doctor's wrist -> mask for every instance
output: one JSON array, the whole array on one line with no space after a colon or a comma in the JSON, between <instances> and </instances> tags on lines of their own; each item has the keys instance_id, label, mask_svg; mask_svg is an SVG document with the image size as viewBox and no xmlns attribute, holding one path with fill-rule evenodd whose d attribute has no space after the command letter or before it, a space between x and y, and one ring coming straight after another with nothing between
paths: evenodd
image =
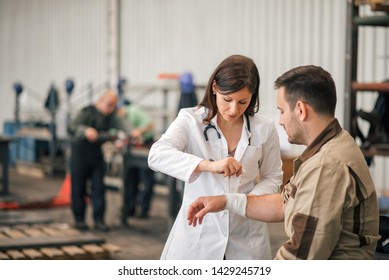
<instances>
[{"instance_id":1,"label":"doctor's wrist","mask_svg":"<svg viewBox=\"0 0 389 280\"><path fill-rule=\"evenodd\" d=\"M210 168L211 162L207 160L204 160L200 161L195 170L195 172L209 172Z\"/></svg>"},{"instance_id":2,"label":"doctor's wrist","mask_svg":"<svg viewBox=\"0 0 389 280\"><path fill-rule=\"evenodd\" d=\"M236 193L227 193L226 195L225 193L226 199L226 204L225 209L231 211L231 212L239 215L245 217L246 215L246 211L247 199L246 194Z\"/></svg>"}]
</instances>

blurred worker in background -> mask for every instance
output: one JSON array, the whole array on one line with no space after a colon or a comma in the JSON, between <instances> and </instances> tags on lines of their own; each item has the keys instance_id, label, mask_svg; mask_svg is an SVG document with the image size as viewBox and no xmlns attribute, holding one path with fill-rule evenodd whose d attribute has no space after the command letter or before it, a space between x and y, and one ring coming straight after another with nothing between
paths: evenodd
<instances>
[{"instance_id":1,"label":"blurred worker in background","mask_svg":"<svg viewBox=\"0 0 389 280\"><path fill-rule=\"evenodd\" d=\"M86 182L90 179L91 183L90 195L93 208L94 229L104 231L109 229L104 222L105 204L105 194L104 173L105 171L104 160L101 146L105 141L114 140L114 135L110 134L110 130L121 130L127 133L130 132L129 126L116 113L116 108L118 100L118 96L114 91L108 90L98 100L97 104L87 106L78 113L69 126L69 132L71 136L71 158L70 163L72 194L72 211L74 216L76 229L87 230L88 226L85 222L85 214L86 206L85 199L88 194Z\"/></svg>"},{"instance_id":2,"label":"blurred worker in background","mask_svg":"<svg viewBox=\"0 0 389 280\"><path fill-rule=\"evenodd\" d=\"M128 216L134 217L140 209L139 218L147 218L149 215L150 206L153 195L154 179L154 171L149 168L131 167L125 175L127 178L128 185L124 186L127 190L125 193L124 202L127 213L123 213L125 217ZM141 107L134 104L128 100L124 100L124 107L119 110L119 115L125 118L128 123L131 130L131 144L138 147L150 148L154 141L154 124L149 116ZM141 208L138 210L138 206Z\"/></svg>"},{"instance_id":3,"label":"blurred worker in background","mask_svg":"<svg viewBox=\"0 0 389 280\"><path fill-rule=\"evenodd\" d=\"M182 74L181 74L179 79L180 85L180 91L181 91L179 103L178 108L178 114L181 109L197 106L198 102L195 87L193 80L193 76L190 72L186 72Z\"/></svg>"}]
</instances>

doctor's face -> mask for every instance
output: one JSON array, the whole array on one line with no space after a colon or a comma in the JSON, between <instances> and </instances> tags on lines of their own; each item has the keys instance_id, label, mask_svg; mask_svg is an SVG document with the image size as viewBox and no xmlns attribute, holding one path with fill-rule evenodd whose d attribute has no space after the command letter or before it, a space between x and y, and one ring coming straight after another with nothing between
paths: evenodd
<instances>
[{"instance_id":1,"label":"doctor's face","mask_svg":"<svg viewBox=\"0 0 389 280\"><path fill-rule=\"evenodd\" d=\"M248 88L244 86L244 88L238 91L231 93L227 94L223 94L219 92L215 87L214 94L216 94L216 103L218 110L218 118L222 117L226 122L233 122L241 118L241 117L248 107L251 101L252 95Z\"/></svg>"},{"instance_id":2,"label":"doctor's face","mask_svg":"<svg viewBox=\"0 0 389 280\"><path fill-rule=\"evenodd\" d=\"M279 123L285 130L288 137L288 141L292 144L303 144L304 140L301 125L298 118L297 109L295 105L293 110L290 106L285 97L285 89L286 88L282 87L278 89L277 100L277 107L280 112Z\"/></svg>"}]
</instances>

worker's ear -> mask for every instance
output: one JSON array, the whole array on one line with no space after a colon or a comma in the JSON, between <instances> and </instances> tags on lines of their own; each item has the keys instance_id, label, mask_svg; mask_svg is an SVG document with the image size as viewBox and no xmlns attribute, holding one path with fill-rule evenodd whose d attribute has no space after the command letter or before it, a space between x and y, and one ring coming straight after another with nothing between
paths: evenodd
<instances>
[{"instance_id":1,"label":"worker's ear","mask_svg":"<svg viewBox=\"0 0 389 280\"><path fill-rule=\"evenodd\" d=\"M212 83L212 88L213 94L216 94L217 89L216 85L216 81L214 79Z\"/></svg>"},{"instance_id":2,"label":"worker's ear","mask_svg":"<svg viewBox=\"0 0 389 280\"><path fill-rule=\"evenodd\" d=\"M296 102L295 111L298 117L301 121L305 121L307 119L308 115L308 106L307 104L300 100Z\"/></svg>"}]
</instances>

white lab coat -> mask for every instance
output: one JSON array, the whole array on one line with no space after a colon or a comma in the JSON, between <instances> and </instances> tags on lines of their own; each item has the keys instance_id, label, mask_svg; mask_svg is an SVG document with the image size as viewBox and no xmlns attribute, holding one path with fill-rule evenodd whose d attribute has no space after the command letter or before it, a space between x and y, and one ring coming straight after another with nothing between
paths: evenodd
<instances>
[{"instance_id":1,"label":"white lab coat","mask_svg":"<svg viewBox=\"0 0 389 280\"><path fill-rule=\"evenodd\" d=\"M193 171L202 159L220 160L228 154L227 141L218 127L216 117L212 120L222 137L218 139L215 129L208 129L209 142L205 141L204 132L205 126L202 121L206 114L205 107L197 108L193 107L181 110L166 132L151 148L148 159L149 166L154 170L162 172L185 182L182 205L169 235L162 254L161 259L223 259L224 255L228 259L271 259L271 251L268 233L267 224L242 217L225 210L218 213L206 214L202 224L195 227L189 226L187 220L187 210L189 205L200 196L222 195L226 193L249 193L258 195L274 193L278 192L282 181L282 167L278 135L273 121L269 118L256 114L250 118L251 134L248 129L245 117L240 141L235 152L235 158L242 163L245 173L238 177L233 176L229 178L207 172L197 173ZM252 142L249 146L249 137Z\"/></svg>"}]
</instances>

